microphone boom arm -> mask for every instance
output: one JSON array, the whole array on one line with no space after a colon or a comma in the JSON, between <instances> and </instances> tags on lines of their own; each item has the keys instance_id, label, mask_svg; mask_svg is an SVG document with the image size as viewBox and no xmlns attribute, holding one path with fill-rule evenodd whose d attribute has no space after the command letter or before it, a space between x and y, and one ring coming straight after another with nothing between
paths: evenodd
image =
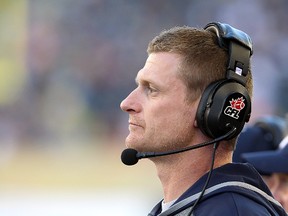
<instances>
[{"instance_id":1,"label":"microphone boom arm","mask_svg":"<svg viewBox=\"0 0 288 216\"><path fill-rule=\"evenodd\" d=\"M185 148L178 150L173 150L166 152L158 152L160 153L154 152L137 152L136 156L138 159L147 158L170 155L179 153L194 149L200 148L220 141L225 139L233 134L236 130L236 129L234 126L229 132L221 136L210 141L209 141L192 146L189 146Z\"/></svg>"}]
</instances>

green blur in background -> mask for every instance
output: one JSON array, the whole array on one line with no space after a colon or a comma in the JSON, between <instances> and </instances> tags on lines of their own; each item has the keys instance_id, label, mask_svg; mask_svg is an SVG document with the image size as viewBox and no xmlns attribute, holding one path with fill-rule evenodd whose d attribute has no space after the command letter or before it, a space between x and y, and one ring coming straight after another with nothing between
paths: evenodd
<instances>
[{"instance_id":1,"label":"green blur in background","mask_svg":"<svg viewBox=\"0 0 288 216\"><path fill-rule=\"evenodd\" d=\"M288 68L287 55L288 51L287 0L267 0L210 0L206 1L196 0L169 1L165 0L118 0L0 0L0 215L10 216L37 215L46 216L81 215L146 215L150 209L162 196L161 187L152 163L148 160L141 161L134 167L125 167L120 160L121 151L125 148L124 141L128 131L128 116L120 110L119 104L135 86L134 79L138 71L143 65L147 57L146 50L148 42L162 30L178 25L203 26L212 21L226 22L246 32L252 37L254 48L253 62L254 84L255 88L253 101L251 122L262 115L274 115L285 116L288 108L287 95Z\"/></svg>"}]
</instances>

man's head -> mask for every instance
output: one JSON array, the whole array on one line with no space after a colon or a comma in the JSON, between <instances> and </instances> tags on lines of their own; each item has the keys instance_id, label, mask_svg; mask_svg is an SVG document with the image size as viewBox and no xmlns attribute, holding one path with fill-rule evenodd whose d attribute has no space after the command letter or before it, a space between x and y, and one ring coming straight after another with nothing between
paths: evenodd
<instances>
[{"instance_id":1,"label":"man's head","mask_svg":"<svg viewBox=\"0 0 288 216\"><path fill-rule=\"evenodd\" d=\"M228 54L225 50L221 49L217 43L216 35L208 31L185 26L183 27L175 27L166 31L164 31L157 36L149 43L147 51L149 55L152 53L166 52L171 53L176 53L182 56L181 63L178 71L178 75L186 85L187 89L187 96L190 101L194 101L198 99L206 87L213 82L225 78L225 74L228 58Z\"/></svg>"},{"instance_id":2,"label":"man's head","mask_svg":"<svg viewBox=\"0 0 288 216\"><path fill-rule=\"evenodd\" d=\"M236 149L233 155L233 162L247 162L253 165L259 173L260 173L270 189L275 198L282 204L284 208L288 211L288 141L288 137L285 138L287 131L287 123L285 118L272 115L270 116L264 116L256 120L253 124L246 127L239 137Z\"/></svg>"},{"instance_id":3,"label":"man's head","mask_svg":"<svg viewBox=\"0 0 288 216\"><path fill-rule=\"evenodd\" d=\"M216 34L210 31L184 26L182 27L175 27L162 32L149 43L147 51L149 56L152 53L167 52L180 54L182 58L181 64L179 70L179 76L183 81L187 87L187 95L190 101L194 101L198 99L209 84L225 78L228 61L228 51L219 47L218 40ZM252 81L252 77L249 66L249 72L247 76L247 82L246 86L251 97L253 86Z\"/></svg>"},{"instance_id":4,"label":"man's head","mask_svg":"<svg viewBox=\"0 0 288 216\"><path fill-rule=\"evenodd\" d=\"M274 173L284 173L288 174L288 136L286 136L281 142L279 145L279 148L272 150L267 151L247 152L242 154L242 157L244 161L250 163L263 175L270 175Z\"/></svg>"},{"instance_id":5,"label":"man's head","mask_svg":"<svg viewBox=\"0 0 288 216\"><path fill-rule=\"evenodd\" d=\"M135 148L139 151L164 151L182 148L193 143L202 142L208 139L207 134L203 133L194 139L195 131L199 132L198 126L202 129L199 125L198 116L198 110L203 111L198 106L201 97L207 86L216 81L225 80L234 80L230 77L228 78L227 68L235 56L231 59L230 46L226 47L220 47L219 42L219 38L216 33L209 30L192 28L186 26L182 27L175 27L169 30L162 32L151 41L148 46L148 58L144 66L138 73L136 79L137 87L121 104L121 109L129 113L129 127L130 133L126 139L126 146ZM245 63L246 70L245 71L245 81L248 91L241 85L248 93L244 96L250 97L252 93L252 80L250 70L250 52L252 48L248 46L250 50L249 51L248 59ZM229 42L236 39L228 38L235 35L236 30L227 25L217 24L224 26L229 34L224 35ZM244 77L235 73L236 67L236 59L232 68L234 76ZM232 139L228 149L230 150L234 149L235 139ZM249 113L250 103L247 109ZM230 91L234 94L234 90ZM217 124L213 126L217 128Z\"/></svg>"},{"instance_id":6,"label":"man's head","mask_svg":"<svg viewBox=\"0 0 288 216\"><path fill-rule=\"evenodd\" d=\"M263 151L272 151L277 150L280 143L286 135L287 131L287 124L285 119L279 116L273 115L268 115L259 118L252 124L246 126L240 135L237 141L237 145L235 150L233 154L233 162L246 162L246 159L242 157L246 153L258 152Z\"/></svg>"},{"instance_id":7,"label":"man's head","mask_svg":"<svg viewBox=\"0 0 288 216\"><path fill-rule=\"evenodd\" d=\"M275 198L282 204L284 208L288 211L288 135L280 143L278 149L274 150L243 153L243 159L247 162L251 163L262 175L263 178L267 184Z\"/></svg>"},{"instance_id":8,"label":"man's head","mask_svg":"<svg viewBox=\"0 0 288 216\"><path fill-rule=\"evenodd\" d=\"M184 26L185 27L177 27L164 31L158 36L153 39L150 43L147 50L148 54L164 52L175 53L180 54L182 57L180 66L178 73L179 78L183 81L187 88L187 99L192 102L199 100L204 91L207 86L216 81L222 80L226 78L227 65L229 61L228 48L219 46L219 36L217 37L215 33L207 30L188 27ZM203 115L208 116L205 110L206 102L206 98L203 103L204 108L200 107L197 113L197 118L200 129L213 138L219 137L218 133L214 133L210 131L206 131L207 126L201 122L207 123L205 118L202 122ZM244 90L251 98L252 94L252 78L250 70L250 61L248 61L248 73L246 77L246 88L243 87ZM232 148L234 148L235 139L231 140ZM211 94L214 95L214 85ZM216 124L212 123L209 125L215 125L219 122L216 121ZM243 128L239 127L238 133ZM218 106L217 108L216 115L218 115ZM225 101L224 99L220 98L221 101ZM220 82L216 82L217 86ZM215 130L218 130L217 125ZM250 106L250 101L248 103ZM230 90L234 91L235 89Z\"/></svg>"}]
</instances>

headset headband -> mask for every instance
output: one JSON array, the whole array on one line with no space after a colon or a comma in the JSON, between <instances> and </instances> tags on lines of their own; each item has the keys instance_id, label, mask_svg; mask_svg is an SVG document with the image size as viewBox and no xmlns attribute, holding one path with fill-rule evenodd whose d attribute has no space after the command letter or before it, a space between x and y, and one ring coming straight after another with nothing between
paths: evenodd
<instances>
[{"instance_id":1,"label":"headset headband","mask_svg":"<svg viewBox=\"0 0 288 216\"><path fill-rule=\"evenodd\" d=\"M251 114L251 101L249 93L246 88L247 81L250 62L250 58L252 54L252 43L250 37L245 33L228 25L217 22L207 24L204 29L211 32L217 36L218 46L226 51L228 55L227 67L225 73L225 78L211 83L207 86L202 95L199 103L196 118L199 127L204 134L213 138L219 137L225 134L231 130L231 128L235 127L237 131L227 138L228 139L235 137L240 133L244 126L245 122L248 122Z\"/></svg>"},{"instance_id":2,"label":"headset headband","mask_svg":"<svg viewBox=\"0 0 288 216\"><path fill-rule=\"evenodd\" d=\"M218 43L220 47L228 50L229 54L229 60L227 68L226 78L235 80L241 83L245 86L247 80L246 75L248 74L249 60L251 55L253 54L251 38L244 32L234 28L229 25L218 22L214 22L207 24L203 29L213 32L217 35Z\"/></svg>"}]
</instances>

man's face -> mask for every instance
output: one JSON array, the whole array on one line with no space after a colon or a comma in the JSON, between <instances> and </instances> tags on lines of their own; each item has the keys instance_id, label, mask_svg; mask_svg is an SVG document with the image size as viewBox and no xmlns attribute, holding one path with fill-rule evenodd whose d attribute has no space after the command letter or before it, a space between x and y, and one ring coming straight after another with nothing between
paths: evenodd
<instances>
[{"instance_id":1,"label":"man's face","mask_svg":"<svg viewBox=\"0 0 288 216\"><path fill-rule=\"evenodd\" d=\"M280 202L286 211L287 213L288 211L288 174L275 173L268 177L264 177L264 179L271 191L276 200Z\"/></svg>"},{"instance_id":2,"label":"man's face","mask_svg":"<svg viewBox=\"0 0 288 216\"><path fill-rule=\"evenodd\" d=\"M138 73L136 78L137 88L132 91L122 102L120 106L122 110L129 113L129 134L126 139L126 146L141 151L165 151L180 148L189 144L193 136L193 123L197 106L187 101L187 89L183 82L179 77L178 73L181 60L181 55L163 52L161 53L154 53L150 54L143 68Z\"/></svg>"}]
</instances>

